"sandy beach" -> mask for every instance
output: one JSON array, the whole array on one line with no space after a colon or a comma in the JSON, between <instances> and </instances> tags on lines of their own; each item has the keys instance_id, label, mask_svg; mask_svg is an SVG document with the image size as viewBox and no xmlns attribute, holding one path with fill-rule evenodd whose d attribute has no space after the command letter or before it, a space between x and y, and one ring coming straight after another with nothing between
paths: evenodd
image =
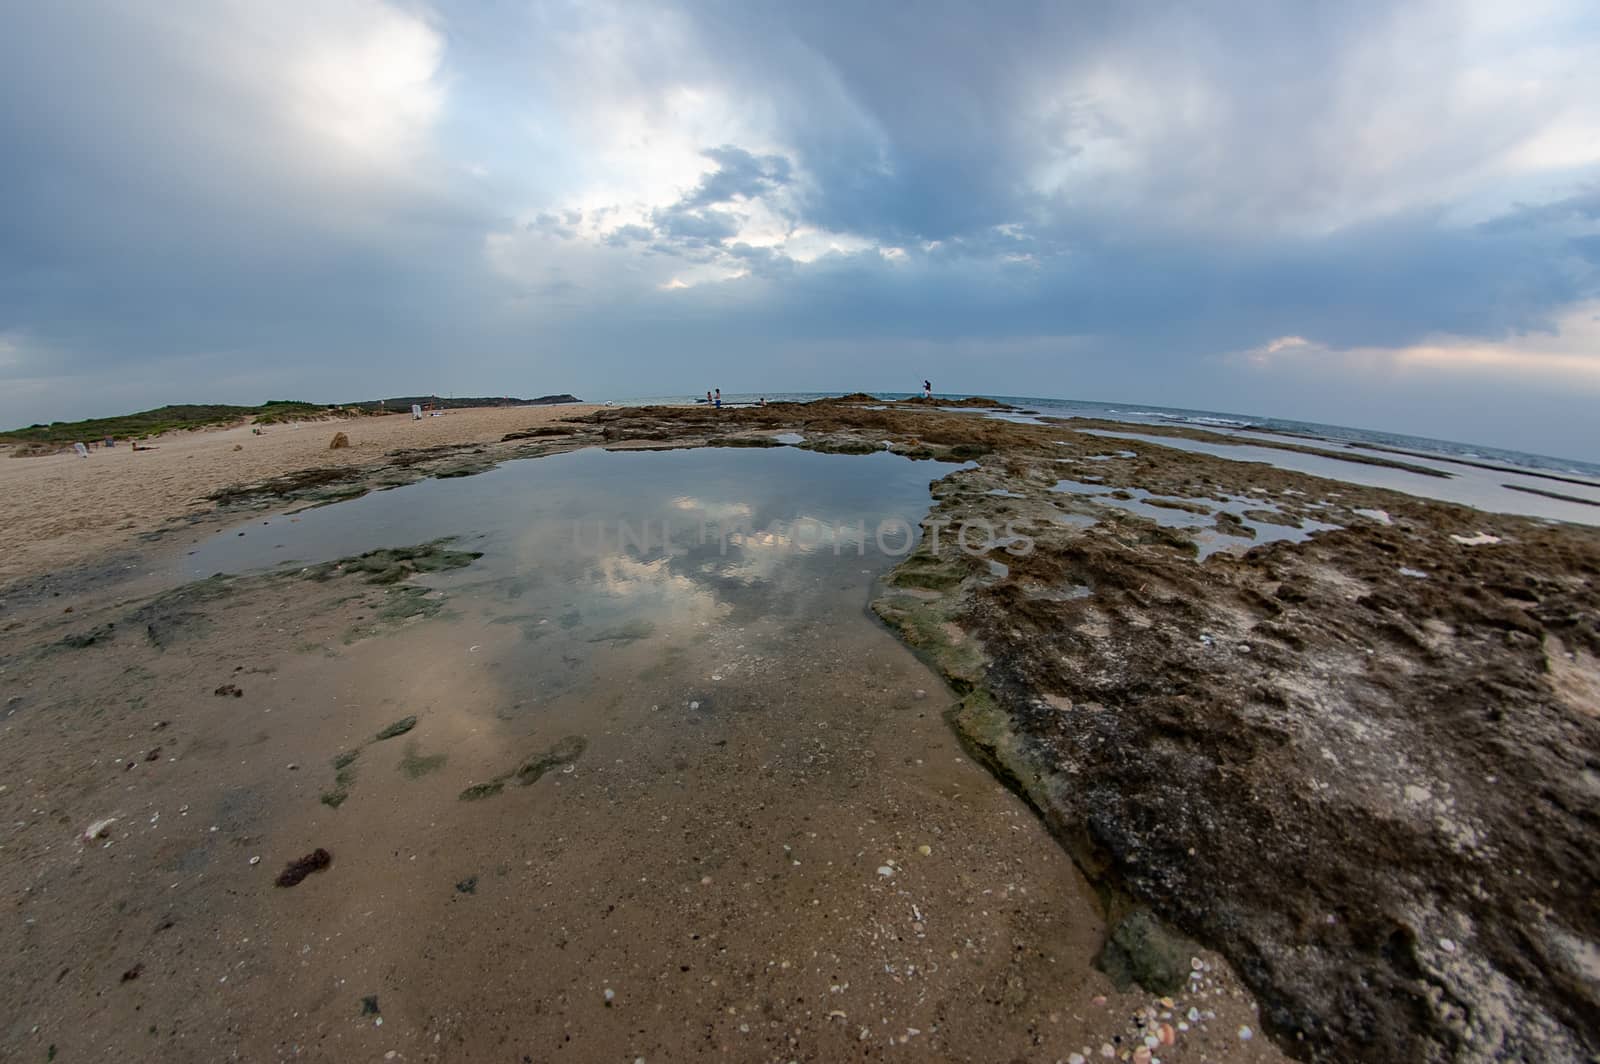
<instances>
[{"instance_id":1,"label":"sandy beach","mask_svg":"<svg viewBox=\"0 0 1600 1064\"><path fill-rule=\"evenodd\" d=\"M749 409L524 407L165 437L155 450L0 462L23 521L8 528L0 722L0 888L16 915L0 932L1 1056L70 1059L103 1054L167 1059L908 1059L1217 1062L1519 1059L1533 1046L1581 1060L1594 1004L1591 818L1600 693L1597 533L1092 432L920 408L836 402ZM855 521L902 522L904 547L844 549L837 530ZM1016 530L974 552L950 547L963 522ZM731 537L690 532L732 521L752 526Z\"/></svg>"},{"instance_id":2,"label":"sandy beach","mask_svg":"<svg viewBox=\"0 0 1600 1064\"><path fill-rule=\"evenodd\" d=\"M19 577L90 561L107 550L137 542L138 534L156 532L170 522L212 507L206 496L224 487L314 467L353 467L379 463L393 450L496 442L505 434L594 409L590 405L460 409L416 422L404 414L266 426L258 436L248 427L170 433L140 444L154 449L132 451L124 440L111 450L94 450L86 460L72 453L15 459L0 453L0 493L14 501L0 529L0 588ZM336 432L345 432L351 440L348 449L328 450Z\"/></svg>"}]
</instances>

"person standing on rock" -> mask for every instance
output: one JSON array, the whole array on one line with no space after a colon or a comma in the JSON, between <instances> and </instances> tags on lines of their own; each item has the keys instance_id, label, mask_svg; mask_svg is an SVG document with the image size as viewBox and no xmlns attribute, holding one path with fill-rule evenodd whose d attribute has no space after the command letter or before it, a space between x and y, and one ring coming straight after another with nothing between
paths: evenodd
<instances>
[{"instance_id":1,"label":"person standing on rock","mask_svg":"<svg viewBox=\"0 0 1600 1064\"><path fill-rule=\"evenodd\" d=\"M722 400L720 388L715 389L715 395L714 406L719 409L722 407Z\"/></svg>"},{"instance_id":2,"label":"person standing on rock","mask_svg":"<svg viewBox=\"0 0 1600 1064\"><path fill-rule=\"evenodd\" d=\"M932 400L931 382L925 378L924 385L924 398Z\"/></svg>"}]
</instances>

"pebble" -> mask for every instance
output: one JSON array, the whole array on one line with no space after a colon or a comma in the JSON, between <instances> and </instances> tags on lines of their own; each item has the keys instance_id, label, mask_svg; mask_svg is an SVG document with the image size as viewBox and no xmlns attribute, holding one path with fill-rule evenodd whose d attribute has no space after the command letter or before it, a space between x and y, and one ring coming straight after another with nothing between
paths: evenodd
<instances>
[{"instance_id":1,"label":"pebble","mask_svg":"<svg viewBox=\"0 0 1600 1064\"><path fill-rule=\"evenodd\" d=\"M1245 1042L1250 1041L1253 1037L1253 1030L1248 1026L1241 1026L1238 1031L1238 1036L1240 1041Z\"/></svg>"},{"instance_id":2,"label":"pebble","mask_svg":"<svg viewBox=\"0 0 1600 1064\"><path fill-rule=\"evenodd\" d=\"M1115 1057L1116 1053L1115 1049L1111 1043L1103 1043L1100 1049L1100 1055L1104 1058L1111 1059Z\"/></svg>"},{"instance_id":3,"label":"pebble","mask_svg":"<svg viewBox=\"0 0 1600 1064\"><path fill-rule=\"evenodd\" d=\"M888 865L878 866L877 873L881 876L886 877L890 877L895 874L895 870Z\"/></svg>"},{"instance_id":4,"label":"pebble","mask_svg":"<svg viewBox=\"0 0 1600 1064\"><path fill-rule=\"evenodd\" d=\"M1453 940L1447 938L1443 938L1439 942L1441 949L1448 953L1454 953L1457 947Z\"/></svg>"},{"instance_id":5,"label":"pebble","mask_svg":"<svg viewBox=\"0 0 1600 1064\"><path fill-rule=\"evenodd\" d=\"M615 991L609 987L603 990L603 997L606 1003L611 1003L615 998Z\"/></svg>"},{"instance_id":6,"label":"pebble","mask_svg":"<svg viewBox=\"0 0 1600 1064\"><path fill-rule=\"evenodd\" d=\"M105 818L89 825L83 833L82 838L84 842L91 842L106 835L111 825L117 822L117 818Z\"/></svg>"},{"instance_id":7,"label":"pebble","mask_svg":"<svg viewBox=\"0 0 1600 1064\"><path fill-rule=\"evenodd\" d=\"M252 866L258 865L260 863L261 859L259 855L253 856L249 859L249 864Z\"/></svg>"},{"instance_id":8,"label":"pebble","mask_svg":"<svg viewBox=\"0 0 1600 1064\"><path fill-rule=\"evenodd\" d=\"M1160 1044L1168 1046L1174 1045L1176 1040L1176 1033L1170 1024L1162 1023L1158 1029L1158 1036Z\"/></svg>"},{"instance_id":9,"label":"pebble","mask_svg":"<svg viewBox=\"0 0 1600 1064\"><path fill-rule=\"evenodd\" d=\"M1152 1057L1151 1049L1145 1046L1139 1046L1132 1054L1132 1060L1133 1064L1150 1064Z\"/></svg>"},{"instance_id":10,"label":"pebble","mask_svg":"<svg viewBox=\"0 0 1600 1064\"><path fill-rule=\"evenodd\" d=\"M930 844L922 844L917 847L917 852L923 856L930 856L932 852Z\"/></svg>"},{"instance_id":11,"label":"pebble","mask_svg":"<svg viewBox=\"0 0 1600 1064\"><path fill-rule=\"evenodd\" d=\"M1071 1053L1067 1059L1067 1064L1086 1064L1084 1055L1077 1053Z\"/></svg>"}]
</instances>

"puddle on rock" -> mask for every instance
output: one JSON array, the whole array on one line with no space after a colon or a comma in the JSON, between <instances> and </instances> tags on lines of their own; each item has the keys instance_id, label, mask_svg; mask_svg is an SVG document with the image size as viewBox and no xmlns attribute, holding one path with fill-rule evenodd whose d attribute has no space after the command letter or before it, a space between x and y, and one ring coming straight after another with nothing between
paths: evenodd
<instances>
[{"instance_id":1,"label":"puddle on rock","mask_svg":"<svg viewBox=\"0 0 1600 1064\"><path fill-rule=\"evenodd\" d=\"M1553 519L1600 526L1600 484L1561 484L1553 496L1550 478L1514 470L1488 470L1420 455L1397 455L1391 459L1438 471L1438 476L1358 461L1361 457L1387 459L1391 457L1353 449L1350 461L1318 454L1251 445L1244 436L1238 444L1221 444L1184 438L1085 428L1084 434L1102 438L1140 442L1243 462L1259 462L1279 468L1340 481L1398 491L1424 498L1461 504L1487 511ZM1296 445L1306 445L1304 440L1288 440Z\"/></svg>"},{"instance_id":2,"label":"puddle on rock","mask_svg":"<svg viewBox=\"0 0 1600 1064\"><path fill-rule=\"evenodd\" d=\"M1097 504L1114 507L1152 521L1161 526L1191 530L1200 561L1219 551L1239 553L1263 544L1280 541L1303 542L1316 533L1338 530L1341 526L1285 514L1278 505L1259 497L1235 496L1195 499L1159 495L1141 487L1115 488L1099 483L1097 478L1086 477L1081 480L1059 480L1050 491L1087 497ZM1250 534L1230 533L1230 528L1245 530Z\"/></svg>"},{"instance_id":3,"label":"puddle on rock","mask_svg":"<svg viewBox=\"0 0 1600 1064\"><path fill-rule=\"evenodd\" d=\"M1073 601L1091 597L1093 589L1083 584L1072 584L1064 586L1056 586L1033 581L1026 581L1019 585L1022 591L1031 598L1048 601Z\"/></svg>"}]
</instances>

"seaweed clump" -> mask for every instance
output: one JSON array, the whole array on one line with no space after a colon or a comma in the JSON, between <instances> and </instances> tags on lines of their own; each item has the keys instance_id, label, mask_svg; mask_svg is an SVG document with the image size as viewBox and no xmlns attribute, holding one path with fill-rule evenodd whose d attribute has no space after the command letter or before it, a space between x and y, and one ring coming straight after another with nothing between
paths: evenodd
<instances>
[{"instance_id":1,"label":"seaweed clump","mask_svg":"<svg viewBox=\"0 0 1600 1064\"><path fill-rule=\"evenodd\" d=\"M378 585L394 584L420 573L437 572L466 567L482 556L481 552L448 550L444 545L450 541L445 538L410 547L382 548L314 567L307 574L310 579L324 581L338 574L365 574L367 583Z\"/></svg>"},{"instance_id":2,"label":"seaweed clump","mask_svg":"<svg viewBox=\"0 0 1600 1064\"><path fill-rule=\"evenodd\" d=\"M292 887L298 884L311 874L325 869L331 865L332 857L326 849L319 847L311 853L288 863L285 868L275 880L275 885L281 887Z\"/></svg>"},{"instance_id":3,"label":"seaweed clump","mask_svg":"<svg viewBox=\"0 0 1600 1064\"><path fill-rule=\"evenodd\" d=\"M402 735L412 730L416 725L418 719L416 715L410 715L394 722L377 732L374 741L382 741Z\"/></svg>"},{"instance_id":4,"label":"seaweed clump","mask_svg":"<svg viewBox=\"0 0 1600 1064\"><path fill-rule=\"evenodd\" d=\"M543 752L530 756L515 768L483 783L474 784L463 790L457 797L463 801L475 801L498 795L509 780L524 786L533 784L551 769L568 765L576 761L587 748L587 740L581 736L566 736Z\"/></svg>"}]
</instances>

